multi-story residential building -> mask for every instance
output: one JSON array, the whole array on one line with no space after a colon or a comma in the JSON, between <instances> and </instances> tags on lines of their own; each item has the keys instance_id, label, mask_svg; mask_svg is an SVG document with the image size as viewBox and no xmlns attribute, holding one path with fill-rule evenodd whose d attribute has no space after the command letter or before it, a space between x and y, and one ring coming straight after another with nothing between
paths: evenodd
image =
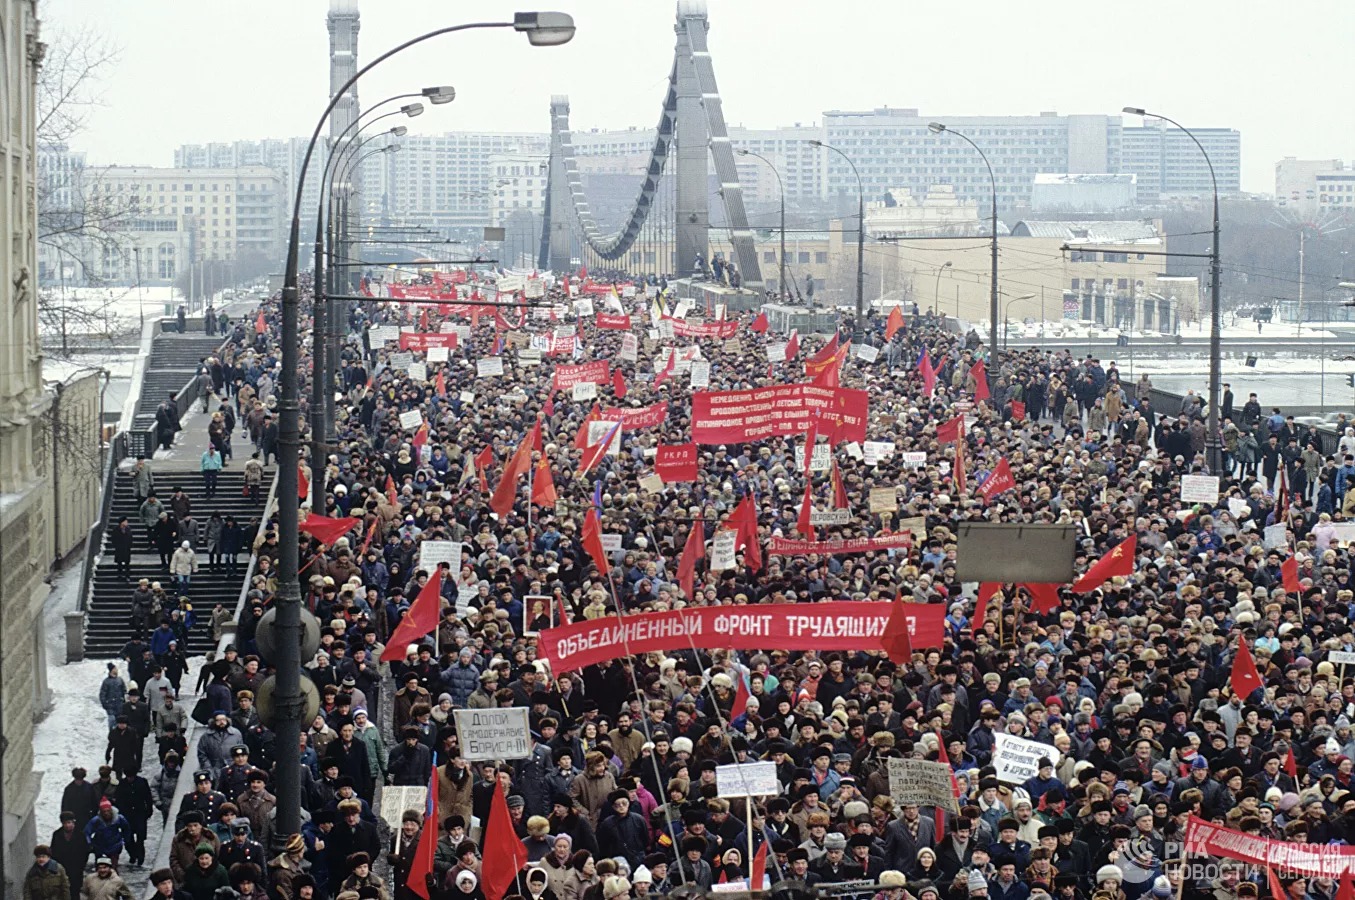
<instances>
[{"instance_id":1,"label":"multi-story residential building","mask_svg":"<svg viewBox=\"0 0 1355 900\"><path fill-rule=\"evenodd\" d=\"M1041 114L1036 116L924 116L916 109L879 108L871 111L829 111L824 114L824 141L842 151L854 163L867 199L879 199L890 189L903 186L923 195L933 184L952 184L960 197L988 204L993 186L983 159L960 137L930 132L928 124L937 120L970 138L987 156L996 180L999 208L1028 206L1035 175L1045 173L1120 172L1120 120L1118 116ZM821 157L824 195L856 200L857 181L850 163L839 154L825 151Z\"/></svg>"},{"instance_id":2,"label":"multi-story residential building","mask_svg":"<svg viewBox=\"0 0 1355 900\"><path fill-rule=\"evenodd\" d=\"M548 138L542 134L452 132L438 135L408 135L400 140L401 151L393 155L390 193L392 209L407 220L417 222L439 229L462 228L485 225L491 221L492 186L491 157L509 154L545 155L548 151Z\"/></svg>"},{"instance_id":3,"label":"multi-story residential building","mask_svg":"<svg viewBox=\"0 0 1355 900\"><path fill-rule=\"evenodd\" d=\"M1103 170L1108 172L1123 171L1136 175L1136 189L1139 202L1152 203L1176 198L1212 196L1212 186L1209 164L1212 163L1220 195L1235 195L1241 193L1241 135L1236 129L1223 128L1191 127L1192 132L1208 154L1208 162L1187 133L1156 120L1150 120L1144 126L1122 128L1122 164L1120 168Z\"/></svg>"},{"instance_id":4,"label":"multi-story residential building","mask_svg":"<svg viewBox=\"0 0 1355 900\"><path fill-rule=\"evenodd\" d=\"M72 234L84 214L84 187L86 153L73 151L64 143L39 145L37 196L38 218L38 275L40 283L46 284L64 280L74 283L81 278L79 254L71 252L77 242Z\"/></svg>"},{"instance_id":5,"label":"multi-story residential building","mask_svg":"<svg viewBox=\"0 0 1355 900\"><path fill-rule=\"evenodd\" d=\"M1275 163L1275 200L1279 206L1293 206L1305 210L1336 211L1348 212L1355 208L1355 168L1340 159L1318 160L1300 160L1293 157L1287 157Z\"/></svg>"}]
</instances>

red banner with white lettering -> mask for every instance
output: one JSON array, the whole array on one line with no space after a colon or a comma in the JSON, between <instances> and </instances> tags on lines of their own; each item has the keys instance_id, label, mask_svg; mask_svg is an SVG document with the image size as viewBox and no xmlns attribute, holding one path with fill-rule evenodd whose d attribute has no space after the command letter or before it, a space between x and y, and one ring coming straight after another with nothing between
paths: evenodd
<instances>
[{"instance_id":1,"label":"red banner with white lettering","mask_svg":"<svg viewBox=\"0 0 1355 900\"><path fill-rule=\"evenodd\" d=\"M708 392L700 391L692 393L692 438L700 444L720 444L763 439L773 436L806 434L816 419L820 435L832 432L839 441L865 441L868 410L868 391L796 383L741 391Z\"/></svg>"},{"instance_id":2,"label":"red banner with white lettering","mask_svg":"<svg viewBox=\"0 0 1355 900\"><path fill-rule=\"evenodd\" d=\"M622 424L622 430L629 430L660 426L666 421L668 406L666 402L660 401L646 407L637 408L621 407L604 408L600 414L600 420L614 422L619 420Z\"/></svg>"},{"instance_id":3,"label":"red banner with white lettering","mask_svg":"<svg viewBox=\"0 0 1355 900\"><path fill-rule=\"evenodd\" d=\"M913 543L913 536L909 533L887 535L871 538L840 539L823 541L809 541L772 537L768 549L769 556L786 556L815 554L820 555L833 555L868 552L911 547Z\"/></svg>"},{"instance_id":4,"label":"red banner with white lettering","mask_svg":"<svg viewBox=\"0 0 1355 900\"><path fill-rule=\"evenodd\" d=\"M655 471L666 484L695 482L698 476L698 446L695 442L678 445L661 444L656 448Z\"/></svg>"},{"instance_id":5,"label":"red banner with white lettering","mask_svg":"<svg viewBox=\"0 0 1355 900\"><path fill-rule=\"evenodd\" d=\"M544 630L539 635L539 654L556 674L624 656L690 648L751 650L780 649L790 650L849 651L878 649L891 616L892 602L835 601L827 603L700 607L664 612L626 615L621 622L611 616ZM913 647L940 646L943 640L944 604L906 604L909 629Z\"/></svg>"},{"instance_id":6,"label":"red banner with white lettering","mask_svg":"<svg viewBox=\"0 0 1355 900\"><path fill-rule=\"evenodd\" d=\"M454 350L458 345L458 335L454 333L430 333L402 332L400 335L399 346L401 350L422 352L434 347L445 347Z\"/></svg>"},{"instance_id":7,"label":"red banner with white lettering","mask_svg":"<svg viewBox=\"0 0 1355 900\"><path fill-rule=\"evenodd\" d=\"M663 320L672 323L674 335L678 337L717 338L730 338L737 334L738 324L735 320L718 321L699 324L688 323L684 320L669 316L664 316Z\"/></svg>"},{"instance_id":8,"label":"red banner with white lettering","mask_svg":"<svg viewBox=\"0 0 1355 900\"><path fill-rule=\"evenodd\" d=\"M631 330L632 326L630 315L625 315L598 313L596 316L595 326L601 330Z\"/></svg>"},{"instance_id":9,"label":"red banner with white lettering","mask_svg":"<svg viewBox=\"0 0 1355 900\"><path fill-rule=\"evenodd\" d=\"M554 371L553 390L570 390L575 384L584 383L605 384L610 379L608 360L598 360L577 365L557 365Z\"/></svg>"},{"instance_id":10,"label":"red banner with white lettering","mask_svg":"<svg viewBox=\"0 0 1355 900\"><path fill-rule=\"evenodd\" d=\"M1236 860L1298 874L1335 880L1355 873L1355 847L1347 846L1291 842L1269 839L1220 826L1192 816L1186 828L1184 853L1191 855L1207 855Z\"/></svg>"}]
</instances>

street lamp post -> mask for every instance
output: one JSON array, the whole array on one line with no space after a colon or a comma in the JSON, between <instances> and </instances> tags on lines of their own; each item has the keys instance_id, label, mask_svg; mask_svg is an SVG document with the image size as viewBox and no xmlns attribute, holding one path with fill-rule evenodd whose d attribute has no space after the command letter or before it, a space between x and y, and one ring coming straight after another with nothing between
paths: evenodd
<instances>
[{"instance_id":1,"label":"street lamp post","mask_svg":"<svg viewBox=\"0 0 1355 900\"><path fill-rule=\"evenodd\" d=\"M863 293L864 287L864 272L863 268L864 250L864 190L858 170L852 158L839 148L818 140L810 140L809 144L835 152L847 161L853 172L858 186L858 221L856 306L857 328L863 327L864 309Z\"/></svg>"},{"instance_id":2,"label":"street lamp post","mask_svg":"<svg viewBox=\"0 0 1355 900\"><path fill-rule=\"evenodd\" d=\"M281 370L279 382L278 505L279 555L276 631L278 651L275 695L277 750L277 825L283 835L300 832L300 755L301 719L306 705L300 682L302 628L298 568L299 519L298 482L300 455L299 387L299 256L301 203L307 169L325 122L342 97L359 78L387 59L415 45L438 36L472 29L509 28L525 33L532 45L556 45L568 42L576 31L571 16L556 12L516 13L512 22L483 22L446 26L405 41L366 64L334 92L316 124L302 160L294 200L281 299Z\"/></svg>"},{"instance_id":3,"label":"street lamp post","mask_svg":"<svg viewBox=\"0 0 1355 900\"><path fill-rule=\"evenodd\" d=\"M1028 293L1009 299L1004 307L1003 316L1003 334L1002 349L1005 354L1008 348L1009 327L1008 322L1010 314L1010 308L1014 303L1034 298L1036 294Z\"/></svg>"},{"instance_id":4,"label":"street lamp post","mask_svg":"<svg viewBox=\"0 0 1355 900\"><path fill-rule=\"evenodd\" d=\"M1213 198L1212 246L1210 251L1211 293L1212 307L1210 325L1209 390L1206 443L1207 460L1211 471L1217 474L1223 469L1219 427L1219 407L1221 396L1221 279L1219 195L1216 175L1210 156L1194 133L1169 117L1140 108L1125 106L1122 111L1127 114L1155 118L1170 123L1189 137L1203 155L1210 173Z\"/></svg>"},{"instance_id":5,"label":"street lamp post","mask_svg":"<svg viewBox=\"0 0 1355 900\"><path fill-rule=\"evenodd\" d=\"M745 149L738 149L737 154L745 156L751 156L760 160L768 166L776 177L778 185L780 208L779 279L780 287L780 299L784 302L787 297L787 286L785 252L786 223L785 216L785 195L783 181L777 168L765 157L755 152Z\"/></svg>"},{"instance_id":6,"label":"street lamp post","mask_svg":"<svg viewBox=\"0 0 1355 900\"><path fill-rule=\"evenodd\" d=\"M983 150L966 134L949 128L943 123L933 122L928 125L930 131L937 134L946 133L955 135L969 144L982 158L988 171L991 185L991 272L990 299L990 319L991 323L990 342L995 352L997 344L998 293L998 237L997 188L995 176L990 162Z\"/></svg>"},{"instance_id":7,"label":"street lamp post","mask_svg":"<svg viewBox=\"0 0 1355 900\"><path fill-rule=\"evenodd\" d=\"M953 266L952 261L947 261L937 268L935 284L933 309L939 313L939 283L942 271ZM958 329L959 316L958 296L957 294L956 324Z\"/></svg>"}]
</instances>

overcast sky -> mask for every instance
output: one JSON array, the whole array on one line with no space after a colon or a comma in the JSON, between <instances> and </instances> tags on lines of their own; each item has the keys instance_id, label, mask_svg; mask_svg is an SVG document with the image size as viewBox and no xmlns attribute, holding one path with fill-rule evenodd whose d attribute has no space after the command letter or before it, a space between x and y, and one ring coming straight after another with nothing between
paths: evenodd
<instances>
[{"instance_id":1,"label":"overcast sky","mask_svg":"<svg viewBox=\"0 0 1355 900\"><path fill-rule=\"evenodd\" d=\"M1295 15L1279 15L1258 0L1152 0L1120 7L1051 0L1034 3L845 0L709 0L710 46L728 124L761 127L816 122L825 109L918 108L924 116L1035 114L1041 111L1116 114L1126 104L1158 109L1189 126L1226 126L1241 129L1244 190L1272 192L1274 163L1282 157L1335 158L1355 156L1355 119L1340 101L1350 85L1349 59L1322 36L1349 35L1355 23L1355 5L1345 0L1302 0ZM299 135L311 131L328 92L327 0L117 0L41 0L40 11L48 29L87 23L121 46L121 59L106 79L105 103L75 143L95 163L171 165L174 147L184 143ZM573 13L579 33L565 48L534 48L512 31L482 31L440 37L388 61L361 82L363 104L426 85L450 83L458 90L455 104L429 109L412 130L548 131L550 95L569 94L574 128L654 128L672 56L674 4L665 0L557 0L549 7ZM447 24L504 18L525 6L497 0L361 0L360 56L364 62L413 35Z\"/></svg>"}]
</instances>

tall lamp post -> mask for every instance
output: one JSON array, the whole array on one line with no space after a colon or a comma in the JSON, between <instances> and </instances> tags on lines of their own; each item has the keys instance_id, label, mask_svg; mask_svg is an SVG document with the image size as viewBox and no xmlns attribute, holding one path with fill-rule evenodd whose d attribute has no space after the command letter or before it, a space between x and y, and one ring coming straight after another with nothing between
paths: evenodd
<instances>
[{"instance_id":1,"label":"tall lamp post","mask_svg":"<svg viewBox=\"0 0 1355 900\"><path fill-rule=\"evenodd\" d=\"M839 148L818 140L810 140L811 145L832 151L845 159L853 171L858 187L858 221L857 254L856 312L858 329L863 327L864 309L863 293L864 283L863 261L864 257L864 194L862 182L857 168L851 157Z\"/></svg>"},{"instance_id":2,"label":"tall lamp post","mask_svg":"<svg viewBox=\"0 0 1355 900\"><path fill-rule=\"evenodd\" d=\"M952 261L947 261L937 268L935 284L933 309L939 313L939 283L942 272L953 265ZM958 319L959 311L957 306L956 316L958 329Z\"/></svg>"},{"instance_id":3,"label":"tall lamp post","mask_svg":"<svg viewBox=\"0 0 1355 900\"><path fill-rule=\"evenodd\" d=\"M1005 305L1003 313L1003 334L1002 349L1005 354L1008 348L1009 329L1008 322L1011 307L1014 303L1035 298L1035 294L1031 293L1027 293L1009 299Z\"/></svg>"},{"instance_id":4,"label":"tall lamp post","mask_svg":"<svg viewBox=\"0 0 1355 900\"><path fill-rule=\"evenodd\" d=\"M1209 376L1209 397L1207 421L1206 446L1207 461L1211 471L1217 474L1222 471L1222 457L1219 426L1219 406L1221 398L1221 276L1219 195L1216 175L1210 156L1194 133L1169 117L1140 108L1125 106L1122 111L1126 114L1158 119L1170 123L1189 137L1204 157L1210 173L1213 198L1212 246L1209 253L1211 281L1211 302Z\"/></svg>"},{"instance_id":5,"label":"tall lamp post","mask_svg":"<svg viewBox=\"0 0 1355 900\"><path fill-rule=\"evenodd\" d=\"M955 135L965 141L977 152L984 162L989 175L991 187L991 274L990 297L990 319L991 323L990 342L994 351L996 350L999 307L998 266L998 227L997 204L997 186L995 176L990 161L982 149L969 137L964 133L951 129L943 123L933 122L928 125L930 131L937 134L947 133Z\"/></svg>"},{"instance_id":6,"label":"tall lamp post","mask_svg":"<svg viewBox=\"0 0 1355 900\"><path fill-rule=\"evenodd\" d=\"M785 194L783 182L779 172L775 166L764 156L748 149L737 149L737 153L742 156L751 156L760 160L768 166L775 176L778 184L780 211L779 277L780 289L780 299L784 302L787 296L787 285L785 252L786 223L785 216Z\"/></svg>"},{"instance_id":7,"label":"tall lamp post","mask_svg":"<svg viewBox=\"0 0 1355 900\"><path fill-rule=\"evenodd\" d=\"M306 703L300 684L302 627L298 567L299 519L298 484L300 453L299 383L299 258L301 205L306 173L325 122L342 97L359 78L387 59L415 45L441 35L475 29L510 28L526 34L531 44L541 46L566 44L574 36L573 18L560 12L517 12L513 21L469 23L438 28L408 40L375 58L334 91L313 131L299 171L289 235L281 303L281 372L279 381L278 508L279 543L277 612L276 625L278 651L275 702L277 713L277 825L282 834L294 834L300 831L300 726Z\"/></svg>"}]
</instances>

